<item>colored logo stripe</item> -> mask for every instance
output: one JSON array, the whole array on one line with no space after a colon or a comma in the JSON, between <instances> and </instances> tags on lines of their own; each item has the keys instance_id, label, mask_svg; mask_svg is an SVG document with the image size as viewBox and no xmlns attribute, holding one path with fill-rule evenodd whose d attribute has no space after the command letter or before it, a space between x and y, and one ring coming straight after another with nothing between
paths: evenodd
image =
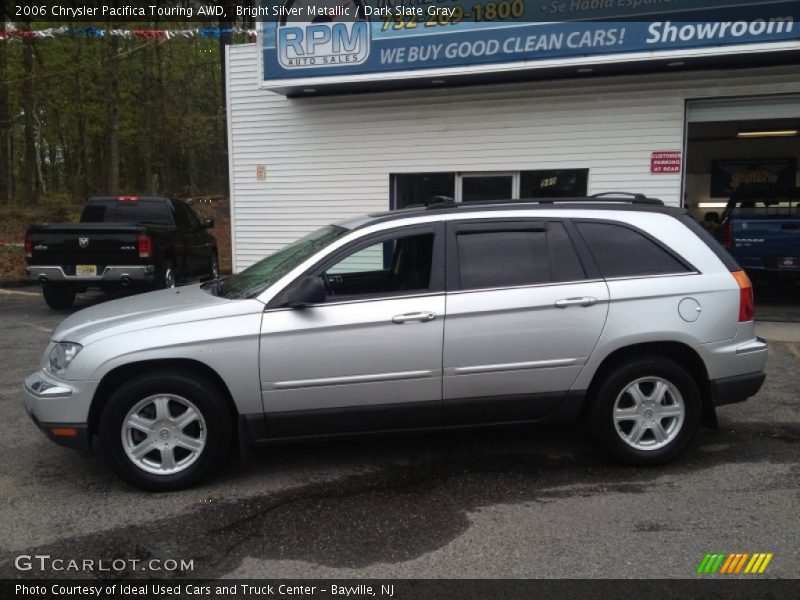
<instances>
[{"instance_id":1,"label":"colored logo stripe","mask_svg":"<svg viewBox=\"0 0 800 600\"><path fill-rule=\"evenodd\" d=\"M750 553L706 553L696 571L699 574L738 574L742 573L747 574L763 574L774 555L773 553L755 553L751 555Z\"/></svg>"}]
</instances>

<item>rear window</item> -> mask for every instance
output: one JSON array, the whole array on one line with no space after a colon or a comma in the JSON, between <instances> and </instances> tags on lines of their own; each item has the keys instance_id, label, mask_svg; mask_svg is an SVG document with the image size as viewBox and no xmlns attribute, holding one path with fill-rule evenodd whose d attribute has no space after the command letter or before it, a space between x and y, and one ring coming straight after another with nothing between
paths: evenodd
<instances>
[{"instance_id":1,"label":"rear window","mask_svg":"<svg viewBox=\"0 0 800 600\"><path fill-rule=\"evenodd\" d=\"M734 217L752 218L779 218L784 217L800 218L800 197L794 196L780 197L776 197L759 199L751 197L744 199L732 200L730 209L731 213Z\"/></svg>"},{"instance_id":2,"label":"rear window","mask_svg":"<svg viewBox=\"0 0 800 600\"><path fill-rule=\"evenodd\" d=\"M642 234L625 226L603 223L577 222L576 225L594 257L603 276L607 278L648 276L689 272L690 269L666 250Z\"/></svg>"},{"instance_id":3,"label":"rear window","mask_svg":"<svg viewBox=\"0 0 800 600\"><path fill-rule=\"evenodd\" d=\"M108 222L163 225L172 226L173 222L167 202L160 200L121 201L114 199L106 200L93 200L86 205L81 216L81 222L92 223Z\"/></svg>"}]
</instances>

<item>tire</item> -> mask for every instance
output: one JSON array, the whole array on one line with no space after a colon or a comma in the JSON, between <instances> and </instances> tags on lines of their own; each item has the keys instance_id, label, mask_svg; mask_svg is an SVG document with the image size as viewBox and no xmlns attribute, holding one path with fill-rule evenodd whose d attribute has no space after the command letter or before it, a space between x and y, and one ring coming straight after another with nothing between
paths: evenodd
<instances>
[{"instance_id":1,"label":"tire","mask_svg":"<svg viewBox=\"0 0 800 600\"><path fill-rule=\"evenodd\" d=\"M636 465L657 465L670 461L686 450L698 431L702 412L700 393L692 376L681 365L666 357L654 355L639 358L617 366L603 379L592 394L590 420L592 431L597 440L620 460Z\"/></svg>"},{"instance_id":2,"label":"tire","mask_svg":"<svg viewBox=\"0 0 800 600\"><path fill-rule=\"evenodd\" d=\"M103 411L99 427L100 448L115 473L127 483L144 490L162 492L181 489L194 485L218 468L226 458L232 434L232 418L222 399L222 393L212 382L194 374L171 371L162 371L138 376L126 382L113 393Z\"/></svg>"},{"instance_id":3,"label":"tire","mask_svg":"<svg viewBox=\"0 0 800 600\"><path fill-rule=\"evenodd\" d=\"M171 289L176 287L177 281L177 276L172 261L165 260L159 268L157 272L156 285L157 289Z\"/></svg>"},{"instance_id":4,"label":"tire","mask_svg":"<svg viewBox=\"0 0 800 600\"><path fill-rule=\"evenodd\" d=\"M45 283L43 287L43 294L45 301L50 308L58 310L70 308L74 302L76 294L76 290L74 286L69 284L65 284Z\"/></svg>"},{"instance_id":5,"label":"tire","mask_svg":"<svg viewBox=\"0 0 800 600\"><path fill-rule=\"evenodd\" d=\"M218 254L216 250L214 250L211 256L209 266L209 280L216 280L219 276L219 263Z\"/></svg>"}]
</instances>

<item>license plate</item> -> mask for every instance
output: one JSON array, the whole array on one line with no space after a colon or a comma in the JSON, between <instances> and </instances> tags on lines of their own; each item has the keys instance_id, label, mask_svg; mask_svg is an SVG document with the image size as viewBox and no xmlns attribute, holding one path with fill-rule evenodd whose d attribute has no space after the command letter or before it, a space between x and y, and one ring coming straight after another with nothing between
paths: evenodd
<instances>
[{"instance_id":1,"label":"license plate","mask_svg":"<svg viewBox=\"0 0 800 600\"><path fill-rule=\"evenodd\" d=\"M796 268L800 263L797 257L782 257L778 259L778 264L780 268Z\"/></svg>"},{"instance_id":2,"label":"license plate","mask_svg":"<svg viewBox=\"0 0 800 600\"><path fill-rule=\"evenodd\" d=\"M97 276L97 265L76 265L76 276Z\"/></svg>"}]
</instances>

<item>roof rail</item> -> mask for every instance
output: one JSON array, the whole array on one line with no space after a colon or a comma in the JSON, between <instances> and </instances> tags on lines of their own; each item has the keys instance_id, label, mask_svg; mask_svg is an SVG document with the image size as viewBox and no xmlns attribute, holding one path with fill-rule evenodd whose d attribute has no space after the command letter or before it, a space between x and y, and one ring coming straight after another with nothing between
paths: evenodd
<instances>
[{"instance_id":1,"label":"roof rail","mask_svg":"<svg viewBox=\"0 0 800 600\"><path fill-rule=\"evenodd\" d=\"M639 193L621 192L613 191L611 192L606 192L594 194L590 197L593 198L600 199L610 197L614 198L614 201L624 201L624 199L619 196L632 198L631 202L635 204L655 205L662 206L664 205L663 201L653 198L648 198L646 195Z\"/></svg>"},{"instance_id":2,"label":"roof rail","mask_svg":"<svg viewBox=\"0 0 800 600\"><path fill-rule=\"evenodd\" d=\"M427 208L441 208L447 206L456 205L454 198L444 195L435 195L423 205Z\"/></svg>"},{"instance_id":3,"label":"roof rail","mask_svg":"<svg viewBox=\"0 0 800 600\"><path fill-rule=\"evenodd\" d=\"M541 204L588 203L628 203L637 205L658 206L664 206L664 202L659 199L646 197L645 195L620 192L609 192L583 197L566 197L494 200L476 201L465 203L456 203L452 198L444 196L436 196L424 204L426 210L449 208L463 208L467 211L470 207L500 205Z\"/></svg>"}]
</instances>

